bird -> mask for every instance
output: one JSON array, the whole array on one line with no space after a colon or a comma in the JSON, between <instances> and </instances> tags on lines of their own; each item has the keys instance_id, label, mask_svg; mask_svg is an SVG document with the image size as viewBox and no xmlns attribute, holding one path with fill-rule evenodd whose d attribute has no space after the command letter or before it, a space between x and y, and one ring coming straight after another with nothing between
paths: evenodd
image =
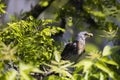
<instances>
[{"instance_id":1,"label":"bird","mask_svg":"<svg viewBox=\"0 0 120 80\"><path fill-rule=\"evenodd\" d=\"M61 54L62 61L63 60L68 60L72 62L77 62L80 56L85 52L85 48L86 38L94 36L93 35L93 34L86 31L81 31L83 32L79 32L75 40L72 42L67 43Z\"/></svg>"}]
</instances>

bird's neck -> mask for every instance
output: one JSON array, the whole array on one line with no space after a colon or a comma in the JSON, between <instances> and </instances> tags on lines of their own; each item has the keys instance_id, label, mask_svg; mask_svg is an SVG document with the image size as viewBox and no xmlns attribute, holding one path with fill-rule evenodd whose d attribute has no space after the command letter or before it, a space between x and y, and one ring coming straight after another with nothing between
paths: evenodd
<instances>
[{"instance_id":1,"label":"bird's neck","mask_svg":"<svg viewBox=\"0 0 120 80\"><path fill-rule=\"evenodd\" d=\"M79 41L77 40L74 41L74 43L81 44L81 45L85 45L85 39L79 39Z\"/></svg>"},{"instance_id":2,"label":"bird's neck","mask_svg":"<svg viewBox=\"0 0 120 80\"><path fill-rule=\"evenodd\" d=\"M81 38L82 39L76 40L77 43L81 43L81 44L85 45L85 39Z\"/></svg>"},{"instance_id":3,"label":"bird's neck","mask_svg":"<svg viewBox=\"0 0 120 80\"><path fill-rule=\"evenodd\" d=\"M80 36L81 37L77 37L76 40L77 41L85 41L86 37Z\"/></svg>"},{"instance_id":4,"label":"bird's neck","mask_svg":"<svg viewBox=\"0 0 120 80\"><path fill-rule=\"evenodd\" d=\"M85 40L80 39L79 41L75 41L75 42L77 45L78 50L78 54L80 54L84 51L85 47Z\"/></svg>"}]
</instances>

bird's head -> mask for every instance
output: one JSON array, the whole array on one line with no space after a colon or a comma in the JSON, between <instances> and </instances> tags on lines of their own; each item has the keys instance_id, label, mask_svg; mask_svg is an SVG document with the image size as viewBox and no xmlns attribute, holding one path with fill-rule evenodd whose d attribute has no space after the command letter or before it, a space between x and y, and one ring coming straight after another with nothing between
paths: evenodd
<instances>
[{"instance_id":1,"label":"bird's head","mask_svg":"<svg viewBox=\"0 0 120 80\"><path fill-rule=\"evenodd\" d=\"M86 31L85 31L78 33L77 38L76 40L79 41L81 39L85 40L86 38L94 36L93 35L93 34Z\"/></svg>"}]
</instances>

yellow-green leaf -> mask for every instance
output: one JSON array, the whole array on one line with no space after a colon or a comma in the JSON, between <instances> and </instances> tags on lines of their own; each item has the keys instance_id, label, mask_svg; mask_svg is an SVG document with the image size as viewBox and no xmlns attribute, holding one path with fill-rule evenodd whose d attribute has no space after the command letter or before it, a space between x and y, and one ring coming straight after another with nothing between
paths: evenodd
<instances>
[{"instance_id":1,"label":"yellow-green leaf","mask_svg":"<svg viewBox=\"0 0 120 80\"><path fill-rule=\"evenodd\" d=\"M94 16L101 17L105 17L105 14L99 11L90 11L88 12L94 15Z\"/></svg>"},{"instance_id":2,"label":"yellow-green leaf","mask_svg":"<svg viewBox=\"0 0 120 80\"><path fill-rule=\"evenodd\" d=\"M107 45L107 46L104 47L102 55L105 56L107 56L111 54L111 47Z\"/></svg>"},{"instance_id":3,"label":"yellow-green leaf","mask_svg":"<svg viewBox=\"0 0 120 80\"><path fill-rule=\"evenodd\" d=\"M88 59L83 59L83 60L79 62L74 66L78 68L82 66L83 66L83 72L85 72L90 69L93 64L92 60Z\"/></svg>"},{"instance_id":4,"label":"yellow-green leaf","mask_svg":"<svg viewBox=\"0 0 120 80\"><path fill-rule=\"evenodd\" d=\"M96 62L95 65L96 67L105 72L112 78L114 79L115 78L115 74L110 68L106 66L107 65L100 61L98 62Z\"/></svg>"},{"instance_id":5,"label":"yellow-green leaf","mask_svg":"<svg viewBox=\"0 0 120 80\"><path fill-rule=\"evenodd\" d=\"M16 80L17 74L18 74L17 71L13 70L9 71L4 75L6 76L0 77L3 79L0 79L1 80Z\"/></svg>"},{"instance_id":6,"label":"yellow-green leaf","mask_svg":"<svg viewBox=\"0 0 120 80\"><path fill-rule=\"evenodd\" d=\"M57 51L54 52L55 58L55 60L58 62L60 62L61 56L60 58L60 53Z\"/></svg>"},{"instance_id":7,"label":"yellow-green leaf","mask_svg":"<svg viewBox=\"0 0 120 80\"><path fill-rule=\"evenodd\" d=\"M103 58L102 56L101 61L109 64L114 65L118 67L119 66L114 60L110 59L106 56L104 57Z\"/></svg>"},{"instance_id":8,"label":"yellow-green leaf","mask_svg":"<svg viewBox=\"0 0 120 80\"><path fill-rule=\"evenodd\" d=\"M48 1L41 1L39 4L44 7L48 6L49 5Z\"/></svg>"}]
</instances>

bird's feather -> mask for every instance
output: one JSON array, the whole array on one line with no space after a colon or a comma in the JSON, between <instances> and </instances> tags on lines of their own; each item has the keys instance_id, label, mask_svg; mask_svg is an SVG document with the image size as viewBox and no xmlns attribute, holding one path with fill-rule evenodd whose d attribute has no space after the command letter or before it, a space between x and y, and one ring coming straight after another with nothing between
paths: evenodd
<instances>
[{"instance_id":1,"label":"bird's feather","mask_svg":"<svg viewBox=\"0 0 120 80\"><path fill-rule=\"evenodd\" d=\"M61 55L63 60L69 60L73 62L76 62L79 57L84 50L84 46L83 48L84 45L81 43L77 41L72 42L74 43L68 43L65 47ZM80 47L80 45L81 45L81 46Z\"/></svg>"}]
</instances>

